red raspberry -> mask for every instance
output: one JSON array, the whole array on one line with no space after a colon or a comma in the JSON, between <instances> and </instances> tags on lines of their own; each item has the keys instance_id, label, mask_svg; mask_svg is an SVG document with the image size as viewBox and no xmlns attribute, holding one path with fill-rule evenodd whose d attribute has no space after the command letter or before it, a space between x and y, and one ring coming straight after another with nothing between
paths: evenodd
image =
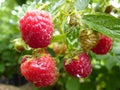
<instances>
[{"instance_id":1,"label":"red raspberry","mask_svg":"<svg viewBox=\"0 0 120 90\"><path fill-rule=\"evenodd\" d=\"M22 75L27 79L25 80L29 80L28 81L33 83L36 87L43 87L53 85L56 81L58 77L58 72L56 68L56 65L53 59L50 55L45 55L43 56L39 57L41 58L32 58L21 64L21 69L20 67Z\"/></svg>"},{"instance_id":2,"label":"red raspberry","mask_svg":"<svg viewBox=\"0 0 120 90\"><path fill-rule=\"evenodd\" d=\"M30 59L32 56L30 55L26 55L24 56L23 57L21 63L23 63Z\"/></svg>"},{"instance_id":3,"label":"red raspberry","mask_svg":"<svg viewBox=\"0 0 120 90\"><path fill-rule=\"evenodd\" d=\"M91 49L93 53L94 52L96 54L101 54L102 55L107 54L110 50L112 46L112 39L106 36L102 35L99 40L96 46Z\"/></svg>"},{"instance_id":4,"label":"red raspberry","mask_svg":"<svg viewBox=\"0 0 120 90\"><path fill-rule=\"evenodd\" d=\"M91 65L90 58L84 51L83 53L79 54L78 59L71 59L73 60L69 63L67 63L67 60L65 60L64 65L65 70L71 75L75 77L80 78L81 77L82 78L86 78L92 71Z\"/></svg>"},{"instance_id":5,"label":"red raspberry","mask_svg":"<svg viewBox=\"0 0 120 90\"><path fill-rule=\"evenodd\" d=\"M23 63L27 61L27 57L23 57L21 63Z\"/></svg>"},{"instance_id":6,"label":"red raspberry","mask_svg":"<svg viewBox=\"0 0 120 90\"><path fill-rule=\"evenodd\" d=\"M48 46L50 42L54 28L53 25L52 20L48 13L44 11L39 11L35 10L33 11L29 11L25 13L27 14L23 15L25 16L21 18L19 22L20 26L20 30L21 32L22 38L25 42L27 44L31 47L34 48L43 48Z\"/></svg>"}]
</instances>

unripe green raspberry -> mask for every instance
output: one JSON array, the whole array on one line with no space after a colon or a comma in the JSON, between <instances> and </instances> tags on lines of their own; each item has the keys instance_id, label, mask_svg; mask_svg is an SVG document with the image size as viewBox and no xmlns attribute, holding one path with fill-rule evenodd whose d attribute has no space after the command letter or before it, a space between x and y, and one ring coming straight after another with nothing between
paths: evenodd
<instances>
[{"instance_id":1,"label":"unripe green raspberry","mask_svg":"<svg viewBox=\"0 0 120 90\"><path fill-rule=\"evenodd\" d=\"M85 50L89 50L96 45L98 41L99 35L97 32L85 30L82 30L80 33L79 40L81 44L81 48L82 46L83 50L87 51Z\"/></svg>"},{"instance_id":2,"label":"unripe green raspberry","mask_svg":"<svg viewBox=\"0 0 120 90\"><path fill-rule=\"evenodd\" d=\"M76 26L80 24L79 22L79 18L77 14L73 14L71 15L70 16L69 25L72 26Z\"/></svg>"}]
</instances>

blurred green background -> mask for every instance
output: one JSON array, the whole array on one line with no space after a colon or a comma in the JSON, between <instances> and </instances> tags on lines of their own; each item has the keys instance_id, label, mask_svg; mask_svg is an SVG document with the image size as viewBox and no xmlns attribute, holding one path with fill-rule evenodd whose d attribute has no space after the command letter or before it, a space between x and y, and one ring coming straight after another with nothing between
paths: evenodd
<instances>
[{"instance_id":1,"label":"blurred green background","mask_svg":"<svg viewBox=\"0 0 120 90\"><path fill-rule=\"evenodd\" d=\"M21 75L20 72L19 68L20 66L20 62L21 56L23 53L18 52L14 49L14 45L13 40L20 37L19 27L18 22L19 18L22 14L21 10L25 9L21 6L27 7L29 6L25 4L28 3L35 1L33 0L0 0L0 82L6 84L10 84L18 86L27 83ZM59 63L58 67L61 74L59 79L57 83L53 86L45 88L38 89L33 86L33 90L120 90L120 43L116 41L115 40L113 48L109 54L103 56L91 54L92 60L93 69L92 73L88 78L84 79L77 79L72 77L66 73L65 73L63 68L62 66L63 60L63 56L59 58L61 62L62 63ZM91 0L91 3L95 3L97 8L95 9L99 12L103 12L103 9L108 8L106 7L110 5L109 1L111 0L103 0L107 3L101 2L102 0ZM120 7L114 7L114 10L117 10L117 13L114 13L119 16ZM20 83L18 79L18 78L21 78ZM55 2L57 2L57 0L52 0ZM40 0L36 0L37 3ZM119 1L116 3L119 4ZM48 0L43 0L46 1ZM3 78L4 76L4 80Z\"/></svg>"}]
</instances>

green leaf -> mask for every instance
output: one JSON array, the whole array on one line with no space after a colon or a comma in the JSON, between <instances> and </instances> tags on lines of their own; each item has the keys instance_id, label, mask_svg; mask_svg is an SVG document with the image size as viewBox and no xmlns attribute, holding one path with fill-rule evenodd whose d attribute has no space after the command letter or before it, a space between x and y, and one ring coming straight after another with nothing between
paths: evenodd
<instances>
[{"instance_id":1,"label":"green leaf","mask_svg":"<svg viewBox=\"0 0 120 90\"><path fill-rule=\"evenodd\" d=\"M106 68L109 70L111 70L113 66L115 66L118 62L119 61L117 57L118 56L111 56L111 58L110 56L108 60L107 58L106 64Z\"/></svg>"},{"instance_id":2,"label":"green leaf","mask_svg":"<svg viewBox=\"0 0 120 90\"><path fill-rule=\"evenodd\" d=\"M95 30L105 35L109 36L113 38L118 38L119 40L120 36L120 19L114 17L109 15L103 14L92 14L90 15L85 15L83 18L83 23L84 23L94 30Z\"/></svg>"},{"instance_id":3,"label":"green leaf","mask_svg":"<svg viewBox=\"0 0 120 90\"><path fill-rule=\"evenodd\" d=\"M85 9L88 5L90 1L91 0L76 0L75 5L74 5L77 10L79 11Z\"/></svg>"},{"instance_id":4,"label":"green leaf","mask_svg":"<svg viewBox=\"0 0 120 90\"><path fill-rule=\"evenodd\" d=\"M120 67L120 56L117 56L117 60L118 58L116 65Z\"/></svg>"},{"instance_id":5,"label":"green leaf","mask_svg":"<svg viewBox=\"0 0 120 90\"><path fill-rule=\"evenodd\" d=\"M116 54L120 55L120 43L118 42L114 42L112 50L113 53Z\"/></svg>"},{"instance_id":6,"label":"green leaf","mask_svg":"<svg viewBox=\"0 0 120 90\"><path fill-rule=\"evenodd\" d=\"M74 48L76 48L77 49L79 45L78 36L79 38L79 28L75 28L71 27L68 32L67 35L67 36L66 40L68 49L71 50Z\"/></svg>"},{"instance_id":7,"label":"green leaf","mask_svg":"<svg viewBox=\"0 0 120 90\"><path fill-rule=\"evenodd\" d=\"M68 78L66 85L66 89L69 90L79 90L80 86L80 83L78 79L76 78Z\"/></svg>"},{"instance_id":8,"label":"green leaf","mask_svg":"<svg viewBox=\"0 0 120 90\"><path fill-rule=\"evenodd\" d=\"M39 4L37 3L41 0L35 0L36 4Z\"/></svg>"},{"instance_id":9,"label":"green leaf","mask_svg":"<svg viewBox=\"0 0 120 90\"><path fill-rule=\"evenodd\" d=\"M27 2L27 3L22 5L22 8L18 8L19 13L18 11L17 16L19 19L20 17L21 19L22 15L23 17L26 11L35 10L36 8L35 9L36 4L35 0L34 2Z\"/></svg>"},{"instance_id":10,"label":"green leaf","mask_svg":"<svg viewBox=\"0 0 120 90\"><path fill-rule=\"evenodd\" d=\"M27 0L16 0L19 5L25 4Z\"/></svg>"},{"instance_id":11,"label":"green leaf","mask_svg":"<svg viewBox=\"0 0 120 90\"><path fill-rule=\"evenodd\" d=\"M53 36L51 41L52 43L55 42L63 41L66 35L67 34L63 34L59 35Z\"/></svg>"},{"instance_id":12,"label":"green leaf","mask_svg":"<svg viewBox=\"0 0 120 90\"><path fill-rule=\"evenodd\" d=\"M51 5L48 9L49 12L53 15L54 15L58 12L59 12L61 8L60 8L63 4L64 0L60 0L56 2L55 2L52 4Z\"/></svg>"},{"instance_id":13,"label":"green leaf","mask_svg":"<svg viewBox=\"0 0 120 90\"><path fill-rule=\"evenodd\" d=\"M5 69L5 66L2 62L0 65L0 73L3 73Z\"/></svg>"}]
</instances>

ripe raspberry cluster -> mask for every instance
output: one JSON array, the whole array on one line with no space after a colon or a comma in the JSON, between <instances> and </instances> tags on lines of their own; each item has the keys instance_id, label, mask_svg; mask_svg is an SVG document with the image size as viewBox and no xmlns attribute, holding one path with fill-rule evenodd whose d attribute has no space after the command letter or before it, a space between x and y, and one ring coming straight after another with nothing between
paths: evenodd
<instances>
[{"instance_id":1,"label":"ripe raspberry cluster","mask_svg":"<svg viewBox=\"0 0 120 90\"><path fill-rule=\"evenodd\" d=\"M39 48L43 48L47 47L50 43L51 37L52 39L52 34L54 30L54 28L52 20L48 12L44 11L32 10L34 11L29 11L25 13L25 15L21 18L19 22L20 28L21 36L25 43L30 47L37 50ZM22 75L30 82L31 82L37 87L43 87L53 85L56 81L59 75L59 73L56 67L56 65L55 61L51 55L47 53L40 53L40 55L35 57L36 56L26 57L28 56L23 57L21 67L20 67Z\"/></svg>"},{"instance_id":2,"label":"ripe raspberry cluster","mask_svg":"<svg viewBox=\"0 0 120 90\"><path fill-rule=\"evenodd\" d=\"M112 46L112 39L106 36L98 34L95 32L88 34L86 30L82 30L84 31L81 31L79 39L81 43L81 47L83 48L83 52L79 53L77 56L77 57L68 58L64 60L64 66L63 66L66 72L68 72L71 76L79 78L85 78L89 76L91 74L92 70L91 59L89 55L87 53L88 50L90 50L94 53L103 55L108 53L110 50ZM29 11L25 13L25 15L21 18L19 22L20 28L21 36L24 42L30 47L36 50L38 50L41 48L43 49L47 47L50 43L54 29L54 25L53 24L52 19L48 13L49 12L44 11L32 10L34 11ZM27 56L23 57L20 69L21 69L21 73L28 81L33 83L36 87L44 87L52 85L56 82L59 76L59 73L54 59L51 55L46 52L37 52L37 55L33 56L35 55ZM66 44L54 43L53 46L54 47L53 50L57 54L64 54L67 48ZM72 26L76 26L75 24Z\"/></svg>"},{"instance_id":3,"label":"ripe raspberry cluster","mask_svg":"<svg viewBox=\"0 0 120 90\"><path fill-rule=\"evenodd\" d=\"M88 54L86 52L87 50L91 50L94 53L98 55L103 55L107 54L110 50L112 46L112 39L106 36L95 33L91 32L93 33L88 34L86 30L83 30L80 34L80 40L82 49L83 47L84 53L83 51L80 55L79 53L77 60L76 58L73 58L69 63L69 60L65 60L64 65L65 70L71 75L75 77L80 78L80 77L84 78L88 76L89 76L92 71L92 68L90 58Z\"/></svg>"},{"instance_id":4,"label":"ripe raspberry cluster","mask_svg":"<svg viewBox=\"0 0 120 90\"><path fill-rule=\"evenodd\" d=\"M91 71L92 73L92 68L91 61L89 56L86 52L87 50L91 50L94 53L98 55L103 55L107 54L110 50L112 46L112 39L104 35L98 34L95 32L93 32L89 34L87 32L89 31L83 30L80 34L80 40L81 46L83 49L85 51L79 54L77 59L75 58L73 58L73 59L69 61L70 60L65 60L64 65L65 70L71 75L75 77L80 78L80 77L85 78L90 75Z\"/></svg>"}]
</instances>

